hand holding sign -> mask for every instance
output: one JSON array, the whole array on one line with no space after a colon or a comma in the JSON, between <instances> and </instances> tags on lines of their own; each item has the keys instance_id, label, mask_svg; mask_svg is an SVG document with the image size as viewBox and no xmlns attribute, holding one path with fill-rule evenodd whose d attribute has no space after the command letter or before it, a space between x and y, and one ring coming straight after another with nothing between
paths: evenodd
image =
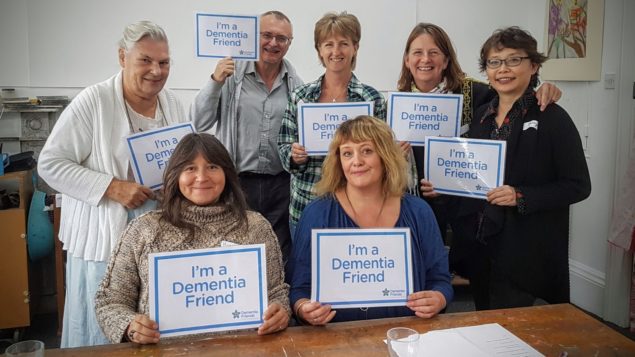
<instances>
[{"instance_id":1,"label":"hand holding sign","mask_svg":"<svg viewBox=\"0 0 635 357\"><path fill-rule=\"evenodd\" d=\"M285 309L278 303L272 303L266 310L263 317L264 322L258 329L258 335L263 335L277 332L283 330L287 327L289 322L289 318L287 313Z\"/></svg>"},{"instance_id":2,"label":"hand holding sign","mask_svg":"<svg viewBox=\"0 0 635 357\"><path fill-rule=\"evenodd\" d=\"M235 63L231 57L227 57L222 59L218 62L212 77L213 80L221 84L225 82L226 78L230 77L234 72L235 67Z\"/></svg>"},{"instance_id":3,"label":"hand holding sign","mask_svg":"<svg viewBox=\"0 0 635 357\"><path fill-rule=\"evenodd\" d=\"M420 190L423 197L427 198L431 198L438 197L440 194L434 190L434 186L431 182L421 178L420 183Z\"/></svg>"},{"instance_id":4,"label":"hand holding sign","mask_svg":"<svg viewBox=\"0 0 635 357\"><path fill-rule=\"evenodd\" d=\"M513 186L506 185L502 185L504 186L497 187L493 189L487 193L487 201L493 205L508 206L517 206L517 193Z\"/></svg>"},{"instance_id":5,"label":"hand holding sign","mask_svg":"<svg viewBox=\"0 0 635 357\"><path fill-rule=\"evenodd\" d=\"M447 304L445 297L440 291L429 291L420 291L409 295L407 305L411 310L415 312L416 316L423 318L430 318L438 314Z\"/></svg>"},{"instance_id":6,"label":"hand holding sign","mask_svg":"<svg viewBox=\"0 0 635 357\"><path fill-rule=\"evenodd\" d=\"M129 341L141 344L151 344L158 343L160 338L160 334L158 330L158 324L146 315L142 314L137 314L127 328L126 335Z\"/></svg>"},{"instance_id":7,"label":"hand holding sign","mask_svg":"<svg viewBox=\"0 0 635 357\"><path fill-rule=\"evenodd\" d=\"M106 191L105 195L110 199L120 203L125 207L131 209L139 207L148 199L153 198L154 194L149 188L134 182L124 181L114 178L113 178Z\"/></svg>"},{"instance_id":8,"label":"hand holding sign","mask_svg":"<svg viewBox=\"0 0 635 357\"><path fill-rule=\"evenodd\" d=\"M324 325L331 321L336 315L336 311L331 309L333 308L329 305L323 305L316 301L311 301L307 299L299 300L298 307L296 310L296 314L299 318L312 325Z\"/></svg>"},{"instance_id":9,"label":"hand holding sign","mask_svg":"<svg viewBox=\"0 0 635 357\"><path fill-rule=\"evenodd\" d=\"M293 143L292 146L292 151L291 156L292 160L295 164L300 165L306 163L308 160L308 156L305 147L301 145L298 143Z\"/></svg>"}]
</instances>

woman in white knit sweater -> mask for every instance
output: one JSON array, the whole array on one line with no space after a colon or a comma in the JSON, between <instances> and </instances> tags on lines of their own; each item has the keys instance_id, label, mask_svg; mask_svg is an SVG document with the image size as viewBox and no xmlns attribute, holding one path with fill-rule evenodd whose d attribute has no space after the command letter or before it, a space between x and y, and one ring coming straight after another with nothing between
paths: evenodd
<instances>
[{"instance_id":1,"label":"woman in white knit sweater","mask_svg":"<svg viewBox=\"0 0 635 357\"><path fill-rule=\"evenodd\" d=\"M148 254L153 253L219 247L222 240L242 245L264 243L266 247L266 264L269 304L264 314L264 321L258 330L258 334L265 334L281 331L288 326L290 311L288 299L288 286L285 282L280 249L275 235L269 223L259 213L248 211L233 163L227 151L217 139L208 134L188 134L179 143L170 159L164 175L164 194L161 210L148 213L132 221L124 233L114 251L105 276L95 298L97 318L106 336L113 342L131 341L139 344L157 343L160 337L157 323L148 317Z\"/></svg>"},{"instance_id":2,"label":"woman in white knit sweater","mask_svg":"<svg viewBox=\"0 0 635 357\"><path fill-rule=\"evenodd\" d=\"M135 183L130 167L125 137L130 134L185 121L187 117L182 105L173 92L164 87L170 71L170 56L167 36L161 27L149 21L140 21L127 26L119 43L119 60L121 71L104 81L82 90L61 114L39 156L38 173L52 188L63 194L59 237L68 255L66 270L66 294L61 347L78 347L109 343L96 322L94 310L94 295L104 273L112 250L128 222L129 213L147 207L154 194L148 187Z\"/></svg>"}]
</instances>

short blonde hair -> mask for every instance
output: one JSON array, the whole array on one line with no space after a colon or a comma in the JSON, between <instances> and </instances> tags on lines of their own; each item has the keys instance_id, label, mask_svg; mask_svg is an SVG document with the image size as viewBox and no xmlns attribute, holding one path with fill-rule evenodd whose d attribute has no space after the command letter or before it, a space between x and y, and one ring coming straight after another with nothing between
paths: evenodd
<instances>
[{"instance_id":1,"label":"short blonde hair","mask_svg":"<svg viewBox=\"0 0 635 357\"><path fill-rule=\"evenodd\" d=\"M350 38L354 46L358 47L361 37L361 26L359 21L355 15L349 14L345 11L338 14L334 12L330 12L324 15L321 19L316 22L314 32L314 46L317 51L320 62L324 67L324 63L319 54L319 45L330 36L335 35L340 35L347 38ZM352 60L352 69L355 69L357 53L355 54Z\"/></svg>"},{"instance_id":2,"label":"short blonde hair","mask_svg":"<svg viewBox=\"0 0 635 357\"><path fill-rule=\"evenodd\" d=\"M335 132L334 138L330 144L328 153L322 167L322 177L315 187L315 192L319 195L334 194L337 189L345 186L347 181L343 171L340 156L340 145L348 141L359 142L368 141L372 142L381 160L384 170L383 189L386 194L395 195L403 195L407 186L408 180L407 169L408 165L390 127L383 121L374 117L362 115L341 124Z\"/></svg>"}]
</instances>

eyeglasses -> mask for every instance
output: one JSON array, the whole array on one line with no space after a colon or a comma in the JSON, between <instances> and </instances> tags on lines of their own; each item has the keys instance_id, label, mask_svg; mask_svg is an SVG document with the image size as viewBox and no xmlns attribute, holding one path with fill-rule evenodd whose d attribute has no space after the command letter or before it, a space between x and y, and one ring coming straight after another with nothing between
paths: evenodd
<instances>
[{"instance_id":1,"label":"eyeglasses","mask_svg":"<svg viewBox=\"0 0 635 357\"><path fill-rule=\"evenodd\" d=\"M524 59L529 59L528 55L523 57L510 57L506 59L487 59L486 62L486 67L492 69L500 68L503 63L508 67L514 67L519 66Z\"/></svg>"},{"instance_id":2,"label":"eyeglasses","mask_svg":"<svg viewBox=\"0 0 635 357\"><path fill-rule=\"evenodd\" d=\"M261 38L268 42L275 38L275 40L278 44L283 45L287 45L291 40L291 38L281 35L273 35L272 33L266 32L261 32L260 34Z\"/></svg>"}]
</instances>

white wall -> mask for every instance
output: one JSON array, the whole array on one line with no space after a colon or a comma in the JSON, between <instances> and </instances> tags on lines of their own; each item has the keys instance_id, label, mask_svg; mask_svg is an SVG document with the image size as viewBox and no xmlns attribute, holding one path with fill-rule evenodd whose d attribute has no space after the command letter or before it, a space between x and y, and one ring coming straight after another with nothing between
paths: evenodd
<instances>
[{"instance_id":1,"label":"white wall","mask_svg":"<svg viewBox=\"0 0 635 357\"><path fill-rule=\"evenodd\" d=\"M115 44L124 25L148 14L150 18L166 26L175 62L168 85L176 89L180 97L189 105L197 89L199 74L202 82L213 68L213 62L192 64L185 59L193 53L190 20L193 15L192 9L213 12L218 5L225 11L258 13L268 9L280 9L291 17L295 26L295 39L288 56L297 66L304 80L313 80L321 73L312 44L312 29L316 20L327 10L347 10L359 16L364 26L357 74L364 81L384 91L394 88L400 67L400 60L406 36L417 21L437 23L448 32L457 50L463 69L472 76L483 79L477 68L477 59L481 44L497 28L516 24L527 29L543 44L546 1L506 0L421 0L368 2L363 0L318 2L271 1L263 4L259 1L218 2L178 1L132 1L115 0L103 2L75 0L48 1L44 0L1 0L0 5L0 86L15 86L19 95L31 96L60 94L73 95L84 86L101 80L116 70ZM617 90L603 89L603 82L556 82L564 93L560 103L575 120L585 145L593 187L590 198L572 207L570 255L573 303L601 317L605 283L607 236L612 209L616 176L616 153L627 151L629 135L617 132L619 127L633 130L633 106L629 104L634 70L624 71L621 67L622 42L635 47L635 41L622 40L635 38L635 33L622 34L623 21L632 21L635 13L624 13L628 0L606 0L605 9L602 73L617 73ZM81 77L58 85L44 70L69 74L84 73ZM70 65L45 69L47 55L65 59ZM101 40L88 46L97 52L83 50L92 36L98 36ZM67 46L73 49L73 58L69 58L60 48ZM54 80L67 80L56 73ZM183 17L181 26L175 21ZM92 31L82 31L88 25Z\"/></svg>"},{"instance_id":2,"label":"white wall","mask_svg":"<svg viewBox=\"0 0 635 357\"><path fill-rule=\"evenodd\" d=\"M617 73L617 89L604 89L603 82L555 82L565 93L559 104L565 108L575 121L585 146L593 188L589 199L572 206L570 252L572 302L596 315L603 316L603 311L607 248L607 239L613 203L617 151L628 151L629 139L618 140L618 126L633 131L633 109L631 92L634 79L632 69L621 68L622 41L632 49L635 45L635 33L622 34L623 21L631 21L635 14L624 0L606 0L605 4L602 67L602 73ZM507 0L459 1L420 0L417 4L417 21L438 23L448 32L458 51L459 60L464 70L470 75L483 79L478 71L477 60L481 45L494 29L511 25L517 25L530 31L541 45L544 38L546 1ZM618 104L621 97L626 103L620 112ZM633 136L623 132L620 135L629 138Z\"/></svg>"}]
</instances>

